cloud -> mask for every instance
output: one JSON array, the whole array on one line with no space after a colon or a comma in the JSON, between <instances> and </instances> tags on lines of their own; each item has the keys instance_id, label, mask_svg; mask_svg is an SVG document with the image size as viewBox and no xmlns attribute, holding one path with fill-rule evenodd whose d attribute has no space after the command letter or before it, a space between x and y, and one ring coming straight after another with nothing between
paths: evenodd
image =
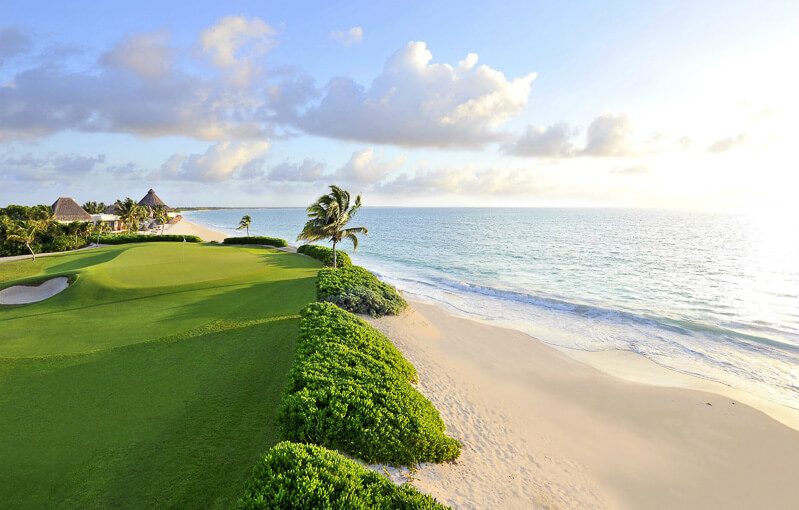
<instances>
[{"instance_id":1,"label":"cloud","mask_svg":"<svg viewBox=\"0 0 799 510\"><path fill-rule=\"evenodd\" d=\"M250 177L257 174L263 163L263 157L269 149L271 144L267 141L247 142L238 142L224 141L210 146L204 154L174 154L163 164L158 171L152 174L151 178L174 180L184 180L206 182L219 182L234 178Z\"/></svg>"},{"instance_id":2,"label":"cloud","mask_svg":"<svg viewBox=\"0 0 799 510\"><path fill-rule=\"evenodd\" d=\"M518 140L503 147L503 153L521 156L548 157L567 157L575 155L576 150L573 144L573 139L576 134L576 130L565 123L558 123L545 128L536 126L528 125L525 131Z\"/></svg>"},{"instance_id":3,"label":"cloud","mask_svg":"<svg viewBox=\"0 0 799 510\"><path fill-rule=\"evenodd\" d=\"M96 68L77 70L70 66L70 61L55 56L16 73L0 90L0 140L33 138L64 130L128 133L150 137L176 135L208 140L243 139L262 139L273 132L274 125L266 111L269 98L230 87L226 80L186 72L173 61L173 51L167 47L168 34L160 32L131 37L100 57Z\"/></svg>"},{"instance_id":4,"label":"cloud","mask_svg":"<svg viewBox=\"0 0 799 510\"><path fill-rule=\"evenodd\" d=\"M611 170L611 174L622 175L641 175L649 172L648 166L641 164L625 167L621 167Z\"/></svg>"},{"instance_id":5,"label":"cloud","mask_svg":"<svg viewBox=\"0 0 799 510\"><path fill-rule=\"evenodd\" d=\"M479 170L471 166L466 167L435 170L427 169L419 169L414 174L404 173L392 180L376 186L374 190L382 193L399 194L424 194L435 195L440 194L501 195L524 195L539 191L543 189L531 172L524 170L497 170L493 169Z\"/></svg>"},{"instance_id":6,"label":"cloud","mask_svg":"<svg viewBox=\"0 0 799 510\"><path fill-rule=\"evenodd\" d=\"M624 156L629 154L628 144L631 131L630 121L625 114L605 114L594 119L587 129L587 136L586 145L582 152L583 154L595 156Z\"/></svg>"},{"instance_id":7,"label":"cloud","mask_svg":"<svg viewBox=\"0 0 799 510\"><path fill-rule=\"evenodd\" d=\"M354 26L347 30L340 30L331 32L329 36L331 40L340 44L346 47L349 47L353 45L358 44L363 40L363 28L359 26Z\"/></svg>"},{"instance_id":8,"label":"cloud","mask_svg":"<svg viewBox=\"0 0 799 510\"><path fill-rule=\"evenodd\" d=\"M85 156L73 154L64 154L50 153L43 156L39 156L28 153L18 157L8 156L0 160L0 179L26 182L57 183L68 184L80 179L86 178L90 173L94 172L104 163L106 158L104 154L93 156Z\"/></svg>"},{"instance_id":9,"label":"cloud","mask_svg":"<svg viewBox=\"0 0 799 510\"><path fill-rule=\"evenodd\" d=\"M456 66L432 63L432 55L424 42L410 42L389 58L381 73L367 89L348 78L333 78L326 87L322 99L315 105L310 106L295 122L299 127L312 134L341 139L410 146L463 146L478 147L503 138L503 134L497 130L506 120L518 114L526 107L534 73L510 80L500 72L485 65L477 66L478 55L470 54Z\"/></svg>"},{"instance_id":10,"label":"cloud","mask_svg":"<svg viewBox=\"0 0 799 510\"><path fill-rule=\"evenodd\" d=\"M285 162L272 167L268 175L269 181L284 182L314 182L318 181L324 176L325 164L310 158L306 158L300 163L293 163Z\"/></svg>"},{"instance_id":11,"label":"cloud","mask_svg":"<svg viewBox=\"0 0 799 510\"><path fill-rule=\"evenodd\" d=\"M109 52L103 55L100 60L102 64L129 70L143 77L150 78L164 77L168 74L172 64L172 51L169 47L169 33L165 31L149 33L132 36L120 43Z\"/></svg>"},{"instance_id":12,"label":"cloud","mask_svg":"<svg viewBox=\"0 0 799 510\"><path fill-rule=\"evenodd\" d=\"M746 134L744 133L737 134L739 135L724 138L717 140L707 147L708 152L719 153L728 151L738 146L746 141Z\"/></svg>"},{"instance_id":13,"label":"cloud","mask_svg":"<svg viewBox=\"0 0 799 510\"><path fill-rule=\"evenodd\" d=\"M32 47L32 39L26 34L22 32L19 28L10 26L0 27L0 64L26 52Z\"/></svg>"},{"instance_id":14,"label":"cloud","mask_svg":"<svg viewBox=\"0 0 799 510\"><path fill-rule=\"evenodd\" d=\"M383 179L386 175L402 166L405 162L405 158L400 156L389 161L382 160L382 153L376 151L372 148L366 148L353 153L347 163L337 170L336 177L350 182L369 184L377 182Z\"/></svg>"},{"instance_id":15,"label":"cloud","mask_svg":"<svg viewBox=\"0 0 799 510\"><path fill-rule=\"evenodd\" d=\"M274 38L277 32L262 20L257 17L250 19L240 16L226 16L214 25L204 30L201 35L201 46L216 67L227 72L232 83L242 86L248 86L259 70L255 60L270 50L275 44Z\"/></svg>"}]
</instances>

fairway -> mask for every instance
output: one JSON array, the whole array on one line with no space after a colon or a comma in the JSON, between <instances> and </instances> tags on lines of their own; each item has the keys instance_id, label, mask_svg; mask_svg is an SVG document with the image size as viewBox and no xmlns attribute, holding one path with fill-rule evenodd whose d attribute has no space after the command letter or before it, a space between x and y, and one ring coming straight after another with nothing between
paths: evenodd
<instances>
[{"instance_id":1,"label":"fairway","mask_svg":"<svg viewBox=\"0 0 799 510\"><path fill-rule=\"evenodd\" d=\"M260 455L279 440L274 418L298 337L298 311L315 298L315 278L320 265L310 258L265 248L204 245L184 243L154 243L109 247L27 261L0 263L0 288L22 281L35 281L58 275L70 276L73 283L67 290L38 304L0 308L0 466L0 507L18 508L79 507L163 507L228 508L242 492L242 484Z\"/></svg>"}]
</instances>

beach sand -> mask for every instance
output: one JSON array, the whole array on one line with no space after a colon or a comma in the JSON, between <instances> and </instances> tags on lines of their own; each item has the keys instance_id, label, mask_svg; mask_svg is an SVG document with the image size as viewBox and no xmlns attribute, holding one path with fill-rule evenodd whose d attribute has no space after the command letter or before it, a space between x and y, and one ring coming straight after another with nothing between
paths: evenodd
<instances>
[{"instance_id":1,"label":"beach sand","mask_svg":"<svg viewBox=\"0 0 799 510\"><path fill-rule=\"evenodd\" d=\"M790 508L799 508L799 432L753 408L723 395L689 389L647 385L618 378L576 360L520 332L456 317L432 305L414 303L412 310L400 316L370 320L389 337L419 370L420 390L439 408L450 434L464 442L462 457L452 464L424 465L415 471L387 469L395 480L411 479L416 487L457 508Z\"/></svg>"},{"instance_id":2,"label":"beach sand","mask_svg":"<svg viewBox=\"0 0 799 510\"><path fill-rule=\"evenodd\" d=\"M179 222L172 225L167 225L164 230L164 234L181 235L194 235L199 237L206 242L214 241L221 242L230 235L220 231L214 230L204 226L191 222L184 218L182 218Z\"/></svg>"}]
</instances>

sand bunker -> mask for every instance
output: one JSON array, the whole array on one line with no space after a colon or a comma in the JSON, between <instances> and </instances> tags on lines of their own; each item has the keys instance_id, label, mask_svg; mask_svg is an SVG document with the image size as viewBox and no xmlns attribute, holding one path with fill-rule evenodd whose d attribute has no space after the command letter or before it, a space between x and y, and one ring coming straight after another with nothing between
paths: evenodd
<instances>
[{"instance_id":1,"label":"sand bunker","mask_svg":"<svg viewBox=\"0 0 799 510\"><path fill-rule=\"evenodd\" d=\"M68 277L57 277L46 281L36 286L32 286L18 285L7 288L0 291L0 305L11 305L33 303L49 298L65 290L68 286Z\"/></svg>"}]
</instances>

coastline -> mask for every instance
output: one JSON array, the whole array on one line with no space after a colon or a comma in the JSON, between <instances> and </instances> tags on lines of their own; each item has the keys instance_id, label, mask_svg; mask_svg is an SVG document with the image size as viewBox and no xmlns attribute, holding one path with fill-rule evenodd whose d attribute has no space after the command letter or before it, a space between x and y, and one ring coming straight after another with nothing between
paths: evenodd
<instances>
[{"instance_id":1,"label":"coastline","mask_svg":"<svg viewBox=\"0 0 799 510\"><path fill-rule=\"evenodd\" d=\"M453 464L425 465L412 472L388 468L397 481L412 479L416 487L456 507L529 508L531 502L540 507L595 508L742 508L749 507L794 508L799 502L792 481L799 468L799 433L739 400L702 390L660 386L621 379L575 359L521 332L451 315L433 305L413 301L411 310L401 316L369 320L389 337L420 372L420 390L438 407L450 433L464 443L463 457Z\"/></svg>"},{"instance_id":2,"label":"coastline","mask_svg":"<svg viewBox=\"0 0 799 510\"><path fill-rule=\"evenodd\" d=\"M214 241L221 242L226 238L230 236L223 232L209 228L197 223L188 220L184 217L179 222L165 227L164 234L183 235L194 235L201 238L203 241L208 242Z\"/></svg>"}]
</instances>

